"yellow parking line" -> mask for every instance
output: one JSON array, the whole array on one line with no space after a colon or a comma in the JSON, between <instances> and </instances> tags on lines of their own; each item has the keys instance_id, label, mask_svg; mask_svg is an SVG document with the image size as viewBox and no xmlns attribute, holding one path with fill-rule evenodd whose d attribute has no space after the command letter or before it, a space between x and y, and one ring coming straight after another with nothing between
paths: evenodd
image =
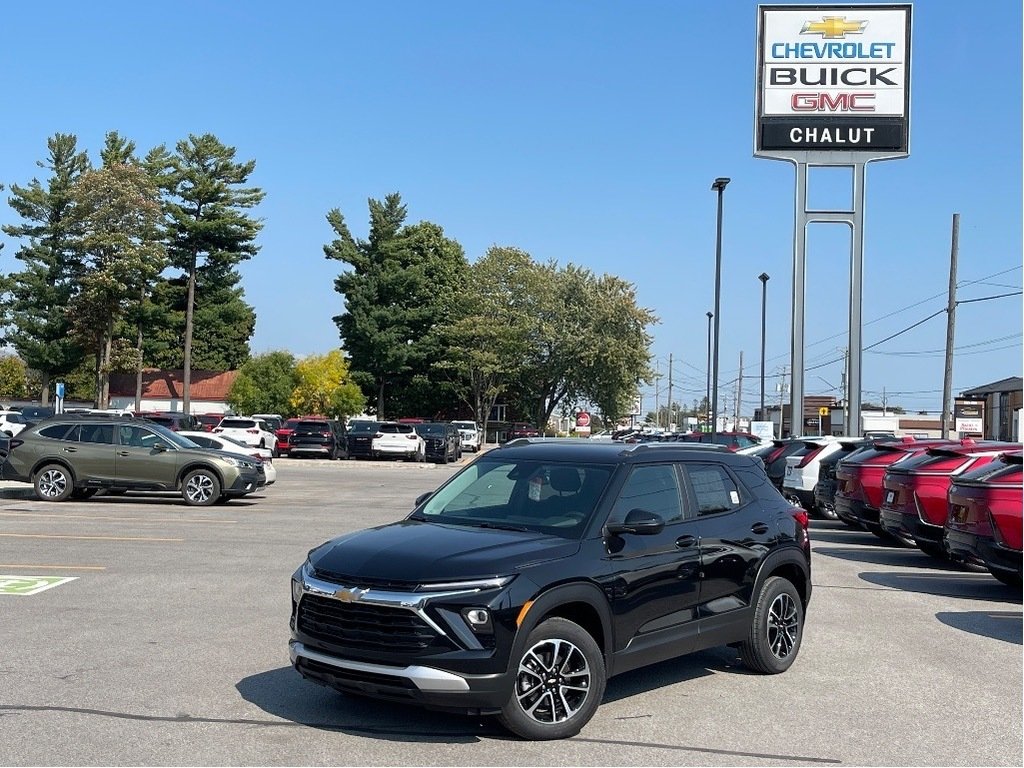
<instances>
[{"instance_id":1,"label":"yellow parking line","mask_svg":"<svg viewBox=\"0 0 1024 768\"><path fill-rule=\"evenodd\" d=\"M60 565L19 564L0 564L0 569L24 569L37 570L42 569L65 570L81 570L100 571L107 569L103 566L82 566Z\"/></svg>"},{"instance_id":2,"label":"yellow parking line","mask_svg":"<svg viewBox=\"0 0 1024 768\"><path fill-rule=\"evenodd\" d=\"M135 537L86 536L39 534L0 533L0 537L25 538L58 539L93 540L116 541L137 541L160 542L184 542L186 539L177 538Z\"/></svg>"},{"instance_id":3,"label":"yellow parking line","mask_svg":"<svg viewBox=\"0 0 1024 768\"><path fill-rule=\"evenodd\" d=\"M126 522L161 523L172 522L223 524L235 524L239 521L231 520L206 519L162 518L142 518L107 516L77 515L68 515L37 513L13 512L0 512L0 516L19 517L50 518L68 519L99 520Z\"/></svg>"}]
</instances>

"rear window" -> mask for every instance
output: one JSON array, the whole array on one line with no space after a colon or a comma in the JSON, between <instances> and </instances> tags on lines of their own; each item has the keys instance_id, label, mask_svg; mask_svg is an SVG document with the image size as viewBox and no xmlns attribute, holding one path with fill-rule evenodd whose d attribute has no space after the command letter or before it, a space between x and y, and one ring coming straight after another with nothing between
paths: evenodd
<instances>
[{"instance_id":1,"label":"rear window","mask_svg":"<svg viewBox=\"0 0 1024 768\"><path fill-rule=\"evenodd\" d=\"M899 463L898 468L900 472L952 472L960 468L968 461L969 457L954 452L938 451L928 451L919 455L907 459Z\"/></svg>"},{"instance_id":2,"label":"rear window","mask_svg":"<svg viewBox=\"0 0 1024 768\"><path fill-rule=\"evenodd\" d=\"M327 432L331 429L330 424L326 421L308 420L304 420L299 422L294 428L296 432Z\"/></svg>"},{"instance_id":3,"label":"rear window","mask_svg":"<svg viewBox=\"0 0 1024 768\"><path fill-rule=\"evenodd\" d=\"M373 433L378 430L379 424L375 422L355 421L349 423L348 432L358 434Z\"/></svg>"},{"instance_id":4,"label":"rear window","mask_svg":"<svg viewBox=\"0 0 1024 768\"><path fill-rule=\"evenodd\" d=\"M384 434L409 434L414 432L414 428L410 425L404 424L380 424L378 431Z\"/></svg>"},{"instance_id":5,"label":"rear window","mask_svg":"<svg viewBox=\"0 0 1024 768\"><path fill-rule=\"evenodd\" d=\"M228 419L226 418L221 421L219 425L222 428L245 428L243 429L253 428L256 426L256 422L251 419Z\"/></svg>"}]
</instances>

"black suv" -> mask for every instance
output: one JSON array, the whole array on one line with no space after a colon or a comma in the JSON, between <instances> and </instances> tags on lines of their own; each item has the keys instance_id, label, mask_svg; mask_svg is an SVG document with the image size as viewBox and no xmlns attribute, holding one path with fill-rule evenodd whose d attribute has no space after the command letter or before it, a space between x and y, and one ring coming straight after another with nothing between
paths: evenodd
<instances>
[{"instance_id":1,"label":"black suv","mask_svg":"<svg viewBox=\"0 0 1024 768\"><path fill-rule=\"evenodd\" d=\"M293 457L308 455L318 455L332 460L348 457L347 435L344 424L333 419L299 419L289 437L289 455Z\"/></svg>"},{"instance_id":2,"label":"black suv","mask_svg":"<svg viewBox=\"0 0 1024 768\"><path fill-rule=\"evenodd\" d=\"M484 454L435 491L420 497L411 515L396 523L343 535L314 549L292 578L290 655L295 668L306 678L345 692L475 714L494 714L514 733L529 739L563 738L576 734L596 712L609 676L708 647L735 643L748 668L775 674L788 669L798 653L811 586L807 512L789 505L767 479L760 461L713 447L677 443L625 445L581 440L519 440Z\"/></svg>"},{"instance_id":3,"label":"black suv","mask_svg":"<svg viewBox=\"0 0 1024 768\"><path fill-rule=\"evenodd\" d=\"M455 425L448 423L422 423L414 425L415 431L424 439L425 447L425 456L427 460L446 464L450 461L459 461L462 455L461 438L459 431Z\"/></svg>"}]
</instances>

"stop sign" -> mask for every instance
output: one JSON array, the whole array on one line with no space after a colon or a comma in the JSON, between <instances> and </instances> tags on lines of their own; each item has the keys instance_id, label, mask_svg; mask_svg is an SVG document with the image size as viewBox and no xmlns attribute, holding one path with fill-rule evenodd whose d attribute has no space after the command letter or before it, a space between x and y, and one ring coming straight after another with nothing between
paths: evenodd
<instances>
[{"instance_id":1,"label":"stop sign","mask_svg":"<svg viewBox=\"0 0 1024 768\"><path fill-rule=\"evenodd\" d=\"M590 427L590 414L586 412L581 411L576 418L576 423L577 427Z\"/></svg>"}]
</instances>

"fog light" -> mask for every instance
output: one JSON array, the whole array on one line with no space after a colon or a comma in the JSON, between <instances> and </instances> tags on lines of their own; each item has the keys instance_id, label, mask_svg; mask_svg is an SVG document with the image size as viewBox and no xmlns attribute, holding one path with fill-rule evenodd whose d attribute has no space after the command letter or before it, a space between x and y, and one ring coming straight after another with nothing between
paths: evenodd
<instances>
[{"instance_id":1,"label":"fog light","mask_svg":"<svg viewBox=\"0 0 1024 768\"><path fill-rule=\"evenodd\" d=\"M463 617L472 631L478 633L488 633L492 632L492 624L490 614L488 610L484 608L467 608L462 611Z\"/></svg>"}]
</instances>

